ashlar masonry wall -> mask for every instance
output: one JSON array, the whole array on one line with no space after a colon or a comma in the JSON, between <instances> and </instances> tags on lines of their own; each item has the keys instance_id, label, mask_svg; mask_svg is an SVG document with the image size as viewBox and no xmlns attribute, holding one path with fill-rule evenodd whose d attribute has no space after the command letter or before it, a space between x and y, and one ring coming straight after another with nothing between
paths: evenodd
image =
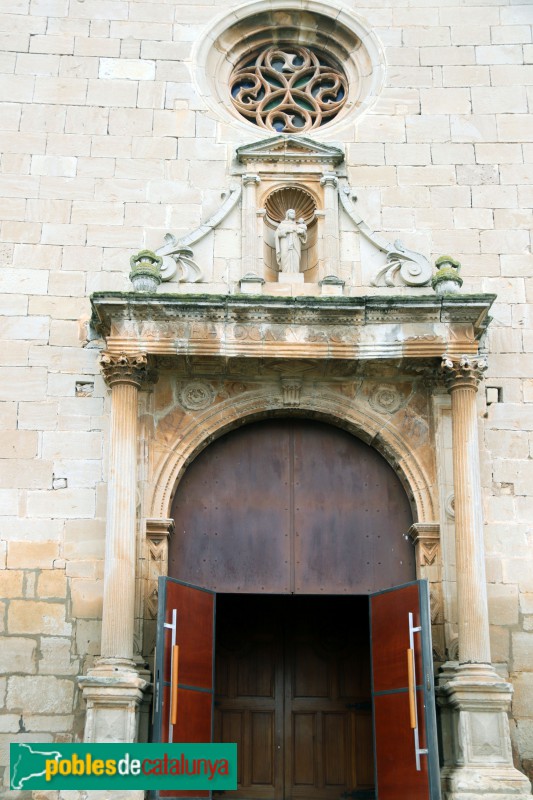
<instances>
[{"instance_id":1,"label":"ashlar masonry wall","mask_svg":"<svg viewBox=\"0 0 533 800\"><path fill-rule=\"evenodd\" d=\"M129 256L141 249L161 246L165 232L183 236L219 208L236 146L264 138L265 132L218 116L196 88L195 44L215 17L239 5L232 0L148 2L136 0L3 0L0 18L0 312L0 452L0 625L5 638L0 647L0 765L7 766L9 741L73 741L82 737L84 712L76 681L99 652L106 499L106 446L110 397L98 370L99 340L88 340L89 295L96 290L129 290ZM386 69L383 89L375 104L362 116L316 138L345 146L349 179L370 226L434 259L446 252L463 262L464 291L498 293L487 338L489 403L480 408L487 559L493 658L515 687L512 728L518 765L533 775L533 260L531 253L533 130L533 8L528 2L433 0L338 0L341 6L354 12L382 43ZM234 292L240 261L240 215L232 213L200 253L209 267L208 286ZM360 278L358 246L353 244L353 276L344 290L355 295L374 291ZM206 291L205 285L173 286L171 291Z\"/></svg>"}]
</instances>

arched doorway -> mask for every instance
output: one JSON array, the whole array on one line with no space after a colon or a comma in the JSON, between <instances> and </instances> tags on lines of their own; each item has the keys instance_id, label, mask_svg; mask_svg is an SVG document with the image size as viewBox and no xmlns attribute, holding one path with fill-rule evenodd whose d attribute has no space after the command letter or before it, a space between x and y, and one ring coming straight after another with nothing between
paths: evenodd
<instances>
[{"instance_id":1,"label":"arched doorway","mask_svg":"<svg viewBox=\"0 0 533 800\"><path fill-rule=\"evenodd\" d=\"M215 692L215 739L239 743L239 788L234 796L250 800L336 800L340 797L373 797L372 721L370 695L370 646L367 594L415 579L414 552L406 534L413 520L408 499L396 473L378 452L342 429L313 420L291 417L253 422L220 438L203 450L189 467L177 489L172 508L176 532L169 546L169 576L217 592Z\"/></svg>"},{"instance_id":2,"label":"arched doorway","mask_svg":"<svg viewBox=\"0 0 533 800\"><path fill-rule=\"evenodd\" d=\"M177 489L171 510L176 532L169 545L169 576L221 592L324 594L367 594L415 579L414 551L406 535L413 520L408 499L396 472L376 450L340 428L313 420L294 417L270 419L246 425L221 437L201 452L188 468Z\"/></svg>"}]
</instances>

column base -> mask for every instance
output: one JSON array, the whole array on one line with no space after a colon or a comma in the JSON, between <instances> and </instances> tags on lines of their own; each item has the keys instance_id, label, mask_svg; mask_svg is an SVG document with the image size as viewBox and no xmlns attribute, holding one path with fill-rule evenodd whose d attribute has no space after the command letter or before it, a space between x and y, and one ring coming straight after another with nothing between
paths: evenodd
<instances>
[{"instance_id":1,"label":"column base","mask_svg":"<svg viewBox=\"0 0 533 800\"><path fill-rule=\"evenodd\" d=\"M101 658L86 676L78 677L78 682L87 704L84 742L111 742L124 743L138 741L139 709L143 696L144 690L150 686L149 682L140 676L135 667L134 662L125 659Z\"/></svg>"},{"instance_id":2,"label":"column base","mask_svg":"<svg viewBox=\"0 0 533 800\"><path fill-rule=\"evenodd\" d=\"M527 777L515 768L513 764L508 718L508 711L512 694L512 686L501 678L490 664L459 664L455 662L448 662L442 666L438 682L437 697L441 712L441 720L444 766L441 771L444 800L505 800L520 797L531 797L531 785Z\"/></svg>"}]
</instances>

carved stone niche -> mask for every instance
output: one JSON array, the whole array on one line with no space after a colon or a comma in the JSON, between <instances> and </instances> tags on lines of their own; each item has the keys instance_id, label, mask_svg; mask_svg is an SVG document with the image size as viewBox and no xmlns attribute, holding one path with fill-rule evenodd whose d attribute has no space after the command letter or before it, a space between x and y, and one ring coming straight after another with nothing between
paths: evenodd
<instances>
[{"instance_id":1,"label":"carved stone niche","mask_svg":"<svg viewBox=\"0 0 533 800\"><path fill-rule=\"evenodd\" d=\"M306 137L281 135L237 148L237 160L244 166L242 204L242 275L256 275L268 282L316 283L330 276L338 276L340 259L339 244L339 229L338 180L341 174L337 169L344 159L344 153L337 147L316 142ZM289 209L294 209L296 221L302 220L307 229L307 239L302 245L299 272L289 275L280 270L276 257L275 231Z\"/></svg>"}]
</instances>

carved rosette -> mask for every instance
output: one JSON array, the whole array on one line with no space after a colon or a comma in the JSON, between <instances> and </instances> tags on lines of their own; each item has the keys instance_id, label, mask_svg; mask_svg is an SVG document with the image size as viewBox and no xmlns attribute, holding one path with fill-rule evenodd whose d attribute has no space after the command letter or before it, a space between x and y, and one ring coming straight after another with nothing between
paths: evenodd
<instances>
[{"instance_id":1,"label":"carved rosette","mask_svg":"<svg viewBox=\"0 0 533 800\"><path fill-rule=\"evenodd\" d=\"M105 351L101 354L100 361L101 369L106 383L110 386L120 383L133 385L139 388L144 384L156 381L157 377L155 372L150 369L148 358L145 353L141 353L130 355L124 353L116 354Z\"/></svg>"},{"instance_id":2,"label":"carved rosette","mask_svg":"<svg viewBox=\"0 0 533 800\"><path fill-rule=\"evenodd\" d=\"M486 359L479 357L473 357L462 355L458 361L444 355L441 366L449 393L458 388L469 388L477 391L478 386L483 378L483 373L488 369L488 364Z\"/></svg>"}]
</instances>

